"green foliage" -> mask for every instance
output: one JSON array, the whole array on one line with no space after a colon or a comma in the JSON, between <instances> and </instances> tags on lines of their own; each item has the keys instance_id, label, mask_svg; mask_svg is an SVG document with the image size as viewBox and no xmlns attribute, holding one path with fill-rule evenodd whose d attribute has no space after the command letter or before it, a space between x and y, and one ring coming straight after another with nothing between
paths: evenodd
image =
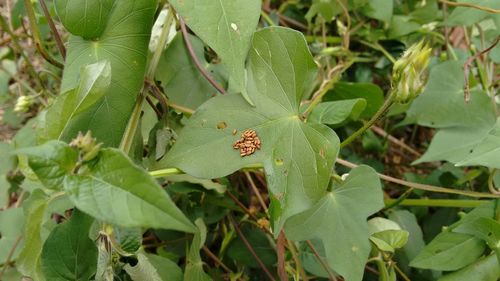
<instances>
[{"instance_id":1,"label":"green foliage","mask_svg":"<svg viewBox=\"0 0 500 281\"><path fill-rule=\"evenodd\" d=\"M335 187L315 205L305 212L293 216L286 224L286 235L293 240L303 240L317 238L323 242L328 263L332 268L347 280L361 280L363 273L362 265L366 263L370 250L368 228L364 220L369 216L383 207L381 186L374 170L366 166L362 166L352 170L346 180L340 185ZM343 210L350 210L344 213ZM345 259L348 255L350 259Z\"/></svg>"},{"instance_id":2,"label":"green foliage","mask_svg":"<svg viewBox=\"0 0 500 281\"><path fill-rule=\"evenodd\" d=\"M249 95L256 107L252 106L235 94L213 98L202 106L190 119L173 148L162 162L163 166L175 166L192 175L203 178L213 178L225 176L248 165L263 162L268 178L270 191L273 195L272 206L274 229L279 231L287 218L310 207L324 195L328 180L338 149L338 139L334 132L324 125L303 123L299 116L299 103L307 85L314 76L316 69L301 33L281 28L268 28L255 33L250 54L249 87ZM254 129L262 140L262 149L247 157L241 157L239 152L233 149L233 143L240 137L232 134L235 129L238 134L248 129ZM224 124L222 129L219 124Z\"/></svg>"},{"instance_id":3,"label":"green foliage","mask_svg":"<svg viewBox=\"0 0 500 281\"><path fill-rule=\"evenodd\" d=\"M94 220L93 218L75 209L71 217L67 222L57 225L51 232L44 243L41 255L41 263L43 273L46 279L51 280L63 281L70 280L88 280L91 276L95 274L97 258L97 248L94 243L88 236L89 230Z\"/></svg>"},{"instance_id":4,"label":"green foliage","mask_svg":"<svg viewBox=\"0 0 500 281\"><path fill-rule=\"evenodd\" d=\"M0 280L86 280L105 281L168 280L181 281L291 279L365 281L428 280L454 281L469 280L492 281L500 278L499 146L500 137L497 65L500 60L498 42L500 19L498 2L483 0L446 1L332 0L161 0L89 0L7 1L0 11L0 268Z\"/></svg>"}]
</instances>

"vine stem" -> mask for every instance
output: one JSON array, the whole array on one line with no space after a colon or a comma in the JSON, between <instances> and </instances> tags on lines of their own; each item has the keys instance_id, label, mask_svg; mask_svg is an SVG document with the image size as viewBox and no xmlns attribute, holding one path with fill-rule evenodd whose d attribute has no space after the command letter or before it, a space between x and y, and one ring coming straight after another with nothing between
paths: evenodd
<instances>
[{"instance_id":1,"label":"vine stem","mask_svg":"<svg viewBox=\"0 0 500 281\"><path fill-rule=\"evenodd\" d=\"M452 6L465 7L473 8L487 12L491 13L498 14L500 13L500 10L487 7L473 4L469 3L461 2L453 2L446 0L439 0L439 2Z\"/></svg>"},{"instance_id":2,"label":"vine stem","mask_svg":"<svg viewBox=\"0 0 500 281\"><path fill-rule=\"evenodd\" d=\"M262 261L256 253L252 246L248 241L241 230L238 225L235 221L231 214L229 214L228 217L229 220L235 229L239 237L245 245L259 265L266 275L271 281L276 281L272 274L269 271Z\"/></svg>"},{"instance_id":3,"label":"vine stem","mask_svg":"<svg viewBox=\"0 0 500 281\"><path fill-rule=\"evenodd\" d=\"M216 90L222 94L226 93L225 89L210 76L206 70L201 64L194 50L190 40L188 31L184 21L181 17L179 21L181 29L186 47L195 65L198 70L205 78Z\"/></svg>"},{"instance_id":4,"label":"vine stem","mask_svg":"<svg viewBox=\"0 0 500 281\"><path fill-rule=\"evenodd\" d=\"M458 190L447 188L429 185L410 182L399 179L389 176L383 174L377 173L377 174L381 179L404 186L410 187L416 189L440 193L454 194L477 198L500 198L500 195L469 191ZM335 161L341 165L352 169L360 166L348 161L339 158Z\"/></svg>"},{"instance_id":5,"label":"vine stem","mask_svg":"<svg viewBox=\"0 0 500 281\"><path fill-rule=\"evenodd\" d=\"M66 57L66 50L63 42L56 27L52 18L46 5L45 0L39 0L40 4L42 8L44 14L47 20L47 22L51 30L55 40L56 44L57 47L64 61Z\"/></svg>"},{"instance_id":6,"label":"vine stem","mask_svg":"<svg viewBox=\"0 0 500 281\"><path fill-rule=\"evenodd\" d=\"M395 95L396 91L391 91L388 98L386 99L384 103L368 122L365 122L363 126L351 135L340 144L340 148L342 148L349 144L362 134L379 120L387 111L394 102Z\"/></svg>"},{"instance_id":7,"label":"vine stem","mask_svg":"<svg viewBox=\"0 0 500 281\"><path fill-rule=\"evenodd\" d=\"M397 204L403 206L414 206L437 207L446 207L467 208L473 208L478 206L484 203L484 200L466 200L444 199L403 199ZM394 204L398 199L384 199L384 203L389 206Z\"/></svg>"},{"instance_id":8,"label":"vine stem","mask_svg":"<svg viewBox=\"0 0 500 281\"><path fill-rule=\"evenodd\" d=\"M139 124L142 107L146 94L147 89L148 91L147 82L145 82L136 101L135 105L126 128L119 148L127 154L129 152L133 142L134 136L137 130ZM149 64L147 69L145 81L152 81L159 61L162 54L169 35L170 28L174 20L174 13L171 8L162 29L158 43L152 58Z\"/></svg>"},{"instance_id":9,"label":"vine stem","mask_svg":"<svg viewBox=\"0 0 500 281\"><path fill-rule=\"evenodd\" d=\"M63 64L58 61L52 57L50 55L43 45L42 43L41 36L40 32L38 28L35 15L33 6L31 0L24 0L24 2L27 14L29 20L30 26L31 31L34 42L37 49L45 60L46 60L50 63L59 68L64 68Z\"/></svg>"}]
</instances>

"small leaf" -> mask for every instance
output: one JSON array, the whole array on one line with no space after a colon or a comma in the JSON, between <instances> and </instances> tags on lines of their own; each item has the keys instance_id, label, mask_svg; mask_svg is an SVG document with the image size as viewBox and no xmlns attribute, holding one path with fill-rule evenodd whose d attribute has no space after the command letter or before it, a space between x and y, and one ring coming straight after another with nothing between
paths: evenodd
<instances>
[{"instance_id":1,"label":"small leaf","mask_svg":"<svg viewBox=\"0 0 500 281\"><path fill-rule=\"evenodd\" d=\"M68 221L58 225L54 228L43 245L41 256L42 269L47 280L61 281L88 280L96 271L98 251L96 245L88 236L90 227L95 219L74 208L72 216Z\"/></svg>"},{"instance_id":2,"label":"small leaf","mask_svg":"<svg viewBox=\"0 0 500 281\"><path fill-rule=\"evenodd\" d=\"M116 241L121 250L125 251L127 253L133 253L137 252L142 244L142 237L143 231L139 228L127 228L116 226L113 229L113 233L115 236Z\"/></svg>"},{"instance_id":3,"label":"small leaf","mask_svg":"<svg viewBox=\"0 0 500 281\"><path fill-rule=\"evenodd\" d=\"M334 88L327 93L322 101L338 101L342 100L363 99L366 101L366 107L359 117L362 118L368 118L375 114L380 107L384 101L384 94L382 90L377 85L370 83L359 83L341 82L336 83Z\"/></svg>"},{"instance_id":4,"label":"small leaf","mask_svg":"<svg viewBox=\"0 0 500 281\"><path fill-rule=\"evenodd\" d=\"M408 231L402 230L386 230L384 231L379 232L372 234L372 236L370 239L376 238L374 239L382 241L384 242L392 248L392 252L394 252L394 249L398 249L403 247L407 243L409 235ZM378 248L381 250L385 251L384 249ZM374 242L377 246L380 245Z\"/></svg>"},{"instance_id":5,"label":"small leaf","mask_svg":"<svg viewBox=\"0 0 500 281\"><path fill-rule=\"evenodd\" d=\"M308 121L311 122L321 123L331 125L338 125L349 119L353 120L357 120L362 112L365 110L366 105L366 101L363 99L352 99L350 100L345 100L329 102L324 102L317 105L308 117Z\"/></svg>"},{"instance_id":6,"label":"small leaf","mask_svg":"<svg viewBox=\"0 0 500 281\"><path fill-rule=\"evenodd\" d=\"M16 153L27 156L29 166L37 176L38 179L43 183L46 188L59 190L62 189L62 185L64 178L67 174L71 173L75 166L78 159L78 152L65 143L58 141L51 141L39 146L17 150Z\"/></svg>"},{"instance_id":7,"label":"small leaf","mask_svg":"<svg viewBox=\"0 0 500 281\"><path fill-rule=\"evenodd\" d=\"M311 208L290 218L285 226L287 237L293 240L305 240L315 238L322 239L328 263L335 272L339 273L348 281L358 281L362 280L364 269L370 250L369 236L366 218L380 209L384 206L382 200L383 196L380 181L374 170L367 166L360 166L350 171L348 178L340 186L335 188Z\"/></svg>"},{"instance_id":8,"label":"small leaf","mask_svg":"<svg viewBox=\"0 0 500 281\"><path fill-rule=\"evenodd\" d=\"M115 0L55 0L54 2L56 11L59 18L66 29L70 32L75 35L81 36L86 39L93 39L101 35L105 28L108 20L109 15Z\"/></svg>"},{"instance_id":9,"label":"small leaf","mask_svg":"<svg viewBox=\"0 0 500 281\"><path fill-rule=\"evenodd\" d=\"M425 243L423 239L423 234L421 229L414 214L406 210L396 210L396 211L389 213L389 217L392 221L396 222L400 225L402 229L409 232L409 239L407 244L402 248L408 260L414 259L421 250L425 247Z\"/></svg>"},{"instance_id":10,"label":"small leaf","mask_svg":"<svg viewBox=\"0 0 500 281\"><path fill-rule=\"evenodd\" d=\"M132 161L119 150L110 148L101 150L98 162L91 166L87 174L67 176L63 186L69 194L70 198L79 209L101 220L124 227L148 227L179 230L189 232L194 232L194 226L175 205L167 194L149 174L141 168L132 163Z\"/></svg>"},{"instance_id":11,"label":"small leaf","mask_svg":"<svg viewBox=\"0 0 500 281\"><path fill-rule=\"evenodd\" d=\"M442 232L428 244L418 256L410 262L410 266L420 268L437 270L450 271L457 270L466 266L474 262L477 258L481 256L486 245L479 239L471 235L449 232Z\"/></svg>"},{"instance_id":12,"label":"small leaf","mask_svg":"<svg viewBox=\"0 0 500 281\"><path fill-rule=\"evenodd\" d=\"M195 223L198 228L193 238L187 257L186 266L184 274L184 281L211 281L212 279L204 272L203 267L203 263L199 251L203 246L205 242L206 236L206 227L201 219L196 219Z\"/></svg>"},{"instance_id":13,"label":"small leaf","mask_svg":"<svg viewBox=\"0 0 500 281\"><path fill-rule=\"evenodd\" d=\"M161 278L161 280L177 281L181 281L183 276L182 270L178 265L169 259L161 256L150 254L145 254L149 261L156 269L158 274Z\"/></svg>"},{"instance_id":14,"label":"small leaf","mask_svg":"<svg viewBox=\"0 0 500 281\"><path fill-rule=\"evenodd\" d=\"M246 93L245 72L245 62L250 45L252 36L257 26L260 15L261 7L261 0L204 0L200 1L190 0L173 0L171 3L179 14L183 17L189 27L210 47L219 55L222 61L227 67L230 74L229 81L230 90L237 92L241 92L247 101L250 101Z\"/></svg>"},{"instance_id":15,"label":"small leaf","mask_svg":"<svg viewBox=\"0 0 500 281\"><path fill-rule=\"evenodd\" d=\"M141 281L145 280L152 281L162 281L162 279L158 273L156 268L152 265L147 257L144 254L140 253L137 255L138 261L134 267L128 264L124 266L124 269L129 275L133 281Z\"/></svg>"}]
</instances>

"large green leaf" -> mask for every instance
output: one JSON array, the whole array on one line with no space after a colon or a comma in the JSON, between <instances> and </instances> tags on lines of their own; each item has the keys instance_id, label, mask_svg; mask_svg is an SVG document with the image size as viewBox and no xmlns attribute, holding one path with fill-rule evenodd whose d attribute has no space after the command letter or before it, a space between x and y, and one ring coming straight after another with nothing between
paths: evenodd
<instances>
[{"instance_id":1,"label":"large green leaf","mask_svg":"<svg viewBox=\"0 0 500 281\"><path fill-rule=\"evenodd\" d=\"M161 57L156 72L156 79L160 81L165 93L172 102L185 107L195 109L211 97L216 95L217 91L201 74L194 64L184 43L182 33L178 33ZM190 35L189 37L195 53L204 66L209 66L204 57L204 47L202 42L197 37Z\"/></svg>"},{"instance_id":2,"label":"large green leaf","mask_svg":"<svg viewBox=\"0 0 500 281\"><path fill-rule=\"evenodd\" d=\"M101 99L110 85L111 79L111 69L108 61L103 61L87 65L81 69L78 86L59 96L42 116L44 122L39 130L39 139L43 141L63 138L66 130L72 119L84 112L91 107ZM76 136L66 136L67 139Z\"/></svg>"},{"instance_id":3,"label":"large green leaf","mask_svg":"<svg viewBox=\"0 0 500 281\"><path fill-rule=\"evenodd\" d=\"M415 118L420 125L439 129L427 151L416 163L444 160L452 162L458 162L467 156L472 148L485 136L495 123L495 117L490 98L482 91L474 90L471 95L471 100L468 104L464 102L463 85L463 64L458 61L447 61L432 68L429 81L424 92L416 98L408 111L409 118Z\"/></svg>"},{"instance_id":4,"label":"large green leaf","mask_svg":"<svg viewBox=\"0 0 500 281\"><path fill-rule=\"evenodd\" d=\"M260 16L261 4L261 0L174 0L170 2L184 19L189 27L220 56L222 62L226 65L230 75L229 80L229 89L236 92L240 92L247 98L245 82L245 62L250 45L252 35L256 28Z\"/></svg>"},{"instance_id":5,"label":"large green leaf","mask_svg":"<svg viewBox=\"0 0 500 281\"><path fill-rule=\"evenodd\" d=\"M370 250L369 235L366 218L380 209L384 206L382 199L383 195L379 178L373 169L367 166L361 166L352 170L347 178L340 186L335 188L313 207L306 211L290 218L285 226L287 237L293 240L305 240L315 238L321 239L325 248L328 264L347 281L358 281L362 280L364 269Z\"/></svg>"},{"instance_id":6,"label":"large green leaf","mask_svg":"<svg viewBox=\"0 0 500 281\"><path fill-rule=\"evenodd\" d=\"M273 218L277 235L286 218L310 207L324 195L339 147L339 140L333 131L324 125L303 123L299 117L299 105L304 92L308 88L316 73L316 66L301 33L288 29L275 27L264 29L255 33L250 54L248 85L248 92L255 105L251 106L238 95L227 95L213 98L199 108L182 131L176 143L159 165L163 167L178 167L187 173L200 178L215 178L225 176L249 164L264 163L273 203ZM233 143L239 139L239 134L246 129L254 129L262 141L262 149L247 157L241 157L239 151L233 149ZM237 130L236 136L232 130Z\"/></svg>"},{"instance_id":7,"label":"large green leaf","mask_svg":"<svg viewBox=\"0 0 500 281\"><path fill-rule=\"evenodd\" d=\"M96 245L89 237L89 231L94 219L74 208L72 216L70 220L59 225L54 228L44 243L41 258L42 270L47 280L61 281L88 280L96 271L98 251Z\"/></svg>"},{"instance_id":8,"label":"large green leaf","mask_svg":"<svg viewBox=\"0 0 500 281\"><path fill-rule=\"evenodd\" d=\"M40 181L44 184L44 186L50 189L62 189L62 185L64 178L67 174L71 173L75 166L78 159L78 152L65 143L57 141L50 141L40 146L17 150L16 153L27 156L29 166L37 176Z\"/></svg>"},{"instance_id":9,"label":"large green leaf","mask_svg":"<svg viewBox=\"0 0 500 281\"><path fill-rule=\"evenodd\" d=\"M67 30L73 34L81 36L87 39L93 39L101 35L105 28L111 11L114 4L115 0L55 0L54 2L56 11L62 23Z\"/></svg>"},{"instance_id":10,"label":"large green leaf","mask_svg":"<svg viewBox=\"0 0 500 281\"><path fill-rule=\"evenodd\" d=\"M155 0L122 0L117 2L111 7L105 29L97 39L89 40L74 35L69 37L68 50L61 88L61 93L65 93L69 90L76 88L79 78L80 69L86 65L105 60L109 61L112 75L111 84L101 99L87 110L71 120L66 128L63 140L67 141L73 137L80 131L86 131L91 130L94 137L108 146L117 146L120 141L136 99L142 86L144 77L150 33L154 14L157 5ZM80 10L81 16L83 18L85 10ZM91 9L97 11L98 7L97 5Z\"/></svg>"},{"instance_id":11,"label":"large green leaf","mask_svg":"<svg viewBox=\"0 0 500 281\"><path fill-rule=\"evenodd\" d=\"M494 254L489 256L476 261L476 262L460 270L443 276L437 281L468 281L472 280L483 281L498 281L500 277L500 269L499 262Z\"/></svg>"},{"instance_id":12,"label":"large green leaf","mask_svg":"<svg viewBox=\"0 0 500 281\"><path fill-rule=\"evenodd\" d=\"M93 164L86 173L67 176L64 182L64 188L70 194L70 198L79 209L93 216L98 219L125 227L147 227L171 229L190 232L194 232L194 226L175 205L167 194L149 174L141 168L137 166L120 150L110 148L101 150L97 163Z\"/></svg>"},{"instance_id":13,"label":"large green leaf","mask_svg":"<svg viewBox=\"0 0 500 281\"><path fill-rule=\"evenodd\" d=\"M382 90L377 85L370 83L358 83L342 82L338 82L333 89L328 92L323 99L323 101L352 100L350 99L364 99L366 102L366 107L359 117L363 118L368 118L375 114L383 103L384 101L384 94Z\"/></svg>"},{"instance_id":14,"label":"large green leaf","mask_svg":"<svg viewBox=\"0 0 500 281\"><path fill-rule=\"evenodd\" d=\"M493 249L498 251L500 248L500 223L494 219L485 217L480 217L463 223L456 227L453 231L455 232L473 235L478 238L483 240Z\"/></svg>"},{"instance_id":15,"label":"large green leaf","mask_svg":"<svg viewBox=\"0 0 500 281\"><path fill-rule=\"evenodd\" d=\"M412 260L410 264L413 267L438 270L449 271L457 270L466 266L474 262L477 258L481 256L485 248L484 242L474 236L465 234L450 232L442 232L427 245L419 255Z\"/></svg>"}]
</instances>

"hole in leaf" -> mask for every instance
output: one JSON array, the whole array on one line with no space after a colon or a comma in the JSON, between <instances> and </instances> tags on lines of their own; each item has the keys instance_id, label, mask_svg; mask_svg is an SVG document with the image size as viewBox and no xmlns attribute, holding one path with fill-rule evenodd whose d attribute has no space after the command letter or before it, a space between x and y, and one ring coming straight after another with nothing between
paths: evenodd
<instances>
[{"instance_id":1,"label":"hole in leaf","mask_svg":"<svg viewBox=\"0 0 500 281\"><path fill-rule=\"evenodd\" d=\"M217 129L225 129L227 126L227 124L223 121L219 122L217 125Z\"/></svg>"}]
</instances>

